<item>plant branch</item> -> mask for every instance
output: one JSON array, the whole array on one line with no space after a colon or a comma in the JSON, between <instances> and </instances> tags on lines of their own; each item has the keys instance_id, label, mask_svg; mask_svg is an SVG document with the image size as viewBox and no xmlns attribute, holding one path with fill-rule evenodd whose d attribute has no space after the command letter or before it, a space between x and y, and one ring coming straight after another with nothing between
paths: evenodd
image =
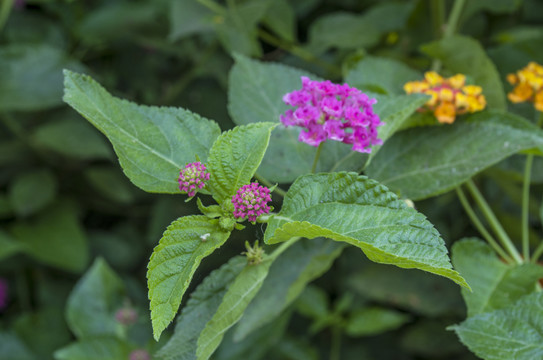
<instances>
[{"instance_id":1,"label":"plant branch","mask_svg":"<svg viewBox=\"0 0 543 360\"><path fill-rule=\"evenodd\" d=\"M470 179L465 183L468 189L476 202L480 208L483 214L489 223L491 227L502 244L507 251L513 258L516 263L520 264L523 262L522 258L515 247L511 240L497 219L495 215L488 204L471 179Z\"/></svg>"},{"instance_id":2,"label":"plant branch","mask_svg":"<svg viewBox=\"0 0 543 360\"><path fill-rule=\"evenodd\" d=\"M504 251L484 226L476 214L465 195L464 191L463 191L460 186L456 188L457 194L462 205L465 211L472 222L479 232L483 237L496 252L505 260L510 263L515 261Z\"/></svg>"},{"instance_id":3,"label":"plant branch","mask_svg":"<svg viewBox=\"0 0 543 360\"><path fill-rule=\"evenodd\" d=\"M312 167L311 172L312 173L314 174L316 170L318 162L322 149L323 146L323 142L321 142L318 147L316 152Z\"/></svg>"}]
</instances>

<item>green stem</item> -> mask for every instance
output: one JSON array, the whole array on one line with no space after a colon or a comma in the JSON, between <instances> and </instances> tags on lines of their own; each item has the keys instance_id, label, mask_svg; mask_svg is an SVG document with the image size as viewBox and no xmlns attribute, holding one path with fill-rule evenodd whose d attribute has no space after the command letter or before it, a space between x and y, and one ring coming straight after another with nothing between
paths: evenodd
<instances>
[{"instance_id":1,"label":"green stem","mask_svg":"<svg viewBox=\"0 0 543 360\"><path fill-rule=\"evenodd\" d=\"M467 199L464 192L461 187L457 187L456 191L460 201L465 211L472 222L480 233L491 246L502 258L508 262L513 262L513 260L500 246L484 226L477 216L474 210Z\"/></svg>"},{"instance_id":2,"label":"green stem","mask_svg":"<svg viewBox=\"0 0 543 360\"><path fill-rule=\"evenodd\" d=\"M522 233L522 251L524 259L530 259L529 236L529 202L530 186L532 167L534 155L532 154L528 154L526 160L524 175L523 187L522 196L522 215L521 219Z\"/></svg>"},{"instance_id":3,"label":"green stem","mask_svg":"<svg viewBox=\"0 0 543 360\"><path fill-rule=\"evenodd\" d=\"M502 244L507 251L513 258L516 263L520 264L523 262L522 258L513 244L511 240L497 219L495 215L488 204L471 179L470 179L465 183L468 189L476 202L480 208L483 214L489 223L491 227Z\"/></svg>"},{"instance_id":4,"label":"green stem","mask_svg":"<svg viewBox=\"0 0 543 360\"><path fill-rule=\"evenodd\" d=\"M430 7L433 26L434 36L437 39L441 39L443 33L443 29L445 20L445 7L444 0L430 0ZM440 60L435 57L432 62L431 71L439 72L442 64Z\"/></svg>"},{"instance_id":5,"label":"green stem","mask_svg":"<svg viewBox=\"0 0 543 360\"><path fill-rule=\"evenodd\" d=\"M536 264L539 258L543 253L543 239L536 249L533 254L531 258L531 262Z\"/></svg>"},{"instance_id":6,"label":"green stem","mask_svg":"<svg viewBox=\"0 0 543 360\"><path fill-rule=\"evenodd\" d=\"M274 184L269 181L265 178L257 174L253 175L256 179L267 187L270 188L274 186ZM274 190L275 193L282 197L285 197L286 193L286 191L277 186L276 186Z\"/></svg>"},{"instance_id":7,"label":"green stem","mask_svg":"<svg viewBox=\"0 0 543 360\"><path fill-rule=\"evenodd\" d=\"M335 66L329 63L323 61L308 51L292 43L290 43L278 38L262 29L258 29L258 35L261 39L270 44L278 47L289 52L294 55L308 62L313 63L321 67L327 71L334 76L337 77L341 76L341 70Z\"/></svg>"},{"instance_id":8,"label":"green stem","mask_svg":"<svg viewBox=\"0 0 543 360\"><path fill-rule=\"evenodd\" d=\"M284 242L278 247L270 254L269 258L275 259L276 258L285 251L291 246L298 241L302 237L294 237Z\"/></svg>"},{"instance_id":9,"label":"green stem","mask_svg":"<svg viewBox=\"0 0 543 360\"><path fill-rule=\"evenodd\" d=\"M456 0L450 13L445 30L443 38L448 38L454 35L457 29L459 21L460 16L466 0Z\"/></svg>"},{"instance_id":10,"label":"green stem","mask_svg":"<svg viewBox=\"0 0 543 360\"><path fill-rule=\"evenodd\" d=\"M318 147L316 152L312 167L311 172L312 173L314 174L316 170L319 158L322 150L323 144L325 142L321 142Z\"/></svg>"},{"instance_id":11,"label":"green stem","mask_svg":"<svg viewBox=\"0 0 543 360\"><path fill-rule=\"evenodd\" d=\"M340 327L336 326L333 326L331 330L332 332L331 347L330 356L330 360L340 360L341 358L341 331Z\"/></svg>"}]
</instances>

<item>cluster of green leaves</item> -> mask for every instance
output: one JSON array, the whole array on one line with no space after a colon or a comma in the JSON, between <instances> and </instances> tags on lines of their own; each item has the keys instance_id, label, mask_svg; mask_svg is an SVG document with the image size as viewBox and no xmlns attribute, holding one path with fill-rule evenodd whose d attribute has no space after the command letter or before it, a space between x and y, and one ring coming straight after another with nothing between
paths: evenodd
<instances>
[{"instance_id":1,"label":"cluster of green leaves","mask_svg":"<svg viewBox=\"0 0 543 360\"><path fill-rule=\"evenodd\" d=\"M160 359L318 359L341 341L341 359L473 359L454 334L479 357L532 359L540 356L538 296L533 285L541 275L540 266L503 264L480 240L468 239L453 246L453 271L444 244L474 234L451 191L474 176L514 239L520 238L518 216L524 156L514 154L536 153L530 211L533 245L540 235L539 213L543 179L540 169L543 134L533 123L533 110L528 106L507 106L505 76L534 60L543 63L540 5L537 0L467 1L458 22L461 35L439 41L442 29L427 19L436 17L430 1L348 1L234 0L225 4L209 0L164 0L73 2L60 0L30 1L18 8L6 0L0 10L0 89L0 227L0 276L9 279L9 305L0 321L0 355L23 359L126 359L133 349L146 349ZM298 129L277 126L279 115L287 109L281 95L300 87L300 76L348 82L378 98L375 110L386 124L378 130L385 143L368 156L352 152L347 145L325 142L315 175L309 175L315 149L297 141ZM427 98L403 93L404 82L419 79L434 58L440 61L447 76L460 71L485 89L489 110L459 119L452 126L435 126L435 121L415 112ZM253 176L290 186L283 202L273 194L278 215L255 235L266 244L263 262L249 266L239 254L245 241L254 242L255 228L236 232L229 199L239 186L248 183ZM212 177L198 204L177 197L177 173L185 164L198 158L207 164ZM139 315L136 325L124 326L114 320L115 312L129 301ZM169 107L142 106L113 96L83 72L135 102ZM469 312L466 320L458 288L454 283L434 273L472 287L462 291ZM155 245L147 273L152 322L149 317L144 281L147 262ZM64 85L66 102L91 122L94 128L61 102ZM402 198L416 199L418 212L406 206ZM181 308L174 331L165 330Z\"/></svg>"}]
</instances>

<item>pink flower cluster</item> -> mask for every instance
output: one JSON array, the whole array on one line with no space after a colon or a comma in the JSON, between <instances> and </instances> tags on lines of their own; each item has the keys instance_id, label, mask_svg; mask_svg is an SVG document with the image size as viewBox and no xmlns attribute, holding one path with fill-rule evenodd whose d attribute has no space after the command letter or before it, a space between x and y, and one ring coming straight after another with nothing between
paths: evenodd
<instances>
[{"instance_id":1,"label":"pink flower cluster","mask_svg":"<svg viewBox=\"0 0 543 360\"><path fill-rule=\"evenodd\" d=\"M382 140L378 139L377 127L383 124L373 110L372 105L376 103L376 99L371 99L359 90L351 87L347 84L339 85L328 81L313 81L306 77L301 77L302 89L293 91L284 95L283 101L287 104L297 108L293 110L289 109L280 117L280 121L286 126L298 126L303 128L299 136L299 140L313 146L317 146L328 139L334 140L353 145L352 151L371 153L370 145L382 145Z\"/></svg>"},{"instance_id":2,"label":"pink flower cluster","mask_svg":"<svg viewBox=\"0 0 543 360\"><path fill-rule=\"evenodd\" d=\"M232 202L234 206L234 217L238 219L245 219L247 216L250 222L255 222L258 216L269 213L270 207L266 204L271 201L270 191L268 188L261 186L256 182L242 186L232 198Z\"/></svg>"},{"instance_id":3,"label":"pink flower cluster","mask_svg":"<svg viewBox=\"0 0 543 360\"><path fill-rule=\"evenodd\" d=\"M209 180L210 174L206 172L206 167L200 162L186 164L185 168L180 171L179 179L178 179L180 191L187 193L189 197L193 197L199 189L202 189L205 185L205 181Z\"/></svg>"},{"instance_id":4,"label":"pink flower cluster","mask_svg":"<svg viewBox=\"0 0 543 360\"><path fill-rule=\"evenodd\" d=\"M120 324L128 326L128 325L132 325L136 323L138 319L138 315L135 309L134 309L130 307L124 307L120 309L115 313L115 318Z\"/></svg>"}]
</instances>

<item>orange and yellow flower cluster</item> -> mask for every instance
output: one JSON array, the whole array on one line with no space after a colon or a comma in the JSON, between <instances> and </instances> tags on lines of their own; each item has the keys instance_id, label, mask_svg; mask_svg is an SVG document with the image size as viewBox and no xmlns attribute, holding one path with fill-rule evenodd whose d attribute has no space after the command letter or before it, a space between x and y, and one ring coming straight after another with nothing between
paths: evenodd
<instances>
[{"instance_id":1,"label":"orange and yellow flower cluster","mask_svg":"<svg viewBox=\"0 0 543 360\"><path fill-rule=\"evenodd\" d=\"M440 123L453 123L457 115L476 112L484 109L486 105L486 100L483 94L481 86L469 85L465 85L466 77L462 74L457 74L448 78L444 78L435 72L431 71L424 74L425 80L408 82L403 86L407 94L420 93L430 95L431 98L420 111L432 111Z\"/></svg>"},{"instance_id":2,"label":"orange and yellow flower cluster","mask_svg":"<svg viewBox=\"0 0 543 360\"><path fill-rule=\"evenodd\" d=\"M530 62L527 66L513 74L508 74L507 78L508 82L515 86L512 92L508 93L508 98L512 103L517 103L529 101L534 103L535 108L539 111L543 111L543 66L540 65L534 62Z\"/></svg>"}]
</instances>

